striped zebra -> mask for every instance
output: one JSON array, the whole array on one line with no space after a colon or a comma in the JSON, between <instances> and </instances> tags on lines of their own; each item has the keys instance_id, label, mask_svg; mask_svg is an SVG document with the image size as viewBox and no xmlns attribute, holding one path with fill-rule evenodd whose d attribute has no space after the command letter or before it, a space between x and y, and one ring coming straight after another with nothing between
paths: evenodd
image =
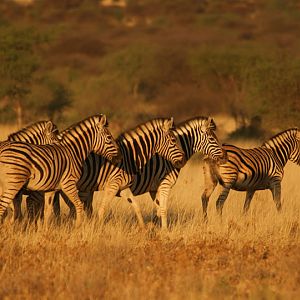
<instances>
[{"instance_id":1,"label":"striped zebra","mask_svg":"<svg viewBox=\"0 0 300 300\"><path fill-rule=\"evenodd\" d=\"M248 210L255 191L269 189L271 192L278 211L281 211L281 183L284 172L284 168L288 160L300 164L300 131L296 128L291 128L280 133L274 136L269 140L263 143L261 147L250 149L244 149L231 145L223 145L224 150L227 152L228 160L225 164L218 165L213 161L209 159L205 159L204 169L205 185L205 189L202 195L202 202L204 219L207 220L207 209L209 198L214 190L218 182L222 185L223 189L216 203L217 210L221 215L223 206L231 189L239 191L246 191L246 196L244 204L244 212L245 214Z\"/></svg>"},{"instance_id":2,"label":"striped zebra","mask_svg":"<svg viewBox=\"0 0 300 300\"><path fill-rule=\"evenodd\" d=\"M158 118L139 125L135 128L120 135L117 140L123 158L121 162L117 164L111 163L99 155L91 154L84 163L82 175L77 186L83 202L89 207L88 211L91 212L91 201L84 198L91 199L94 191L104 190L104 196L101 202L99 212L98 210L99 219L103 220L105 208L106 204L121 191L131 186L137 175L156 152L162 156L172 164L179 168L183 166L185 162L184 154L174 134L174 129L173 118L169 119L163 118ZM139 210L137 215L140 226L145 226ZM64 194L62 194L66 202L70 207L72 215L72 207L68 201ZM36 199L32 199L32 202L40 200Z\"/></svg>"},{"instance_id":3,"label":"striped zebra","mask_svg":"<svg viewBox=\"0 0 300 300\"><path fill-rule=\"evenodd\" d=\"M16 132L13 133L8 136L7 141L19 141L33 144L40 145L50 144L57 140L58 129L57 126L50 121L39 121L29 125ZM10 207L13 212L14 216L11 221L22 218L21 211L21 206L22 192L18 193L13 202L13 205Z\"/></svg>"},{"instance_id":4,"label":"striped zebra","mask_svg":"<svg viewBox=\"0 0 300 300\"><path fill-rule=\"evenodd\" d=\"M136 177L134 182L130 189L133 196L140 195L149 192L157 207L157 218L161 220L161 225L163 229L167 228L167 203L171 189L175 184L178 178L180 171L180 169L173 165L167 160L157 154L150 160ZM210 159L218 163L226 160L226 154L223 150L215 134L216 125L213 119L205 117L195 117L185 121L178 125L175 130L175 134L179 140L182 148L185 154L186 160L189 160L194 154L199 152L210 157ZM134 204L133 199L134 198L128 197L128 201Z\"/></svg>"},{"instance_id":5,"label":"striped zebra","mask_svg":"<svg viewBox=\"0 0 300 300\"><path fill-rule=\"evenodd\" d=\"M12 201L21 188L25 187L30 190L45 191L47 200L52 203L55 191L60 189L67 195L74 205L76 210L76 224L79 225L81 221L83 206L79 198L76 185L79 178L80 178L82 165L87 156L92 152L102 155L108 159L111 160L119 155L119 149L107 127L106 115L94 115L72 126L62 134L59 141L49 145L36 145L20 142L3 142L0 146L0 180L3 190L0 200L0 217L1 219L7 207Z\"/></svg>"}]
</instances>

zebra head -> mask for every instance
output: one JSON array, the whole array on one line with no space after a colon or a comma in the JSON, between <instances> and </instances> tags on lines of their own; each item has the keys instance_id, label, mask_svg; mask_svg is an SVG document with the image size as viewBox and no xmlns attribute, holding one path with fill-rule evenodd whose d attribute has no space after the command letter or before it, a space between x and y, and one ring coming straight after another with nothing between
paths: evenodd
<instances>
[{"instance_id":1,"label":"zebra head","mask_svg":"<svg viewBox=\"0 0 300 300\"><path fill-rule=\"evenodd\" d=\"M216 127L214 120L210 117L206 118L198 118L198 122L194 143L194 147L193 152L201 152L205 155L221 164L225 163L227 160L227 156L226 152L222 147L215 133Z\"/></svg>"},{"instance_id":2,"label":"zebra head","mask_svg":"<svg viewBox=\"0 0 300 300\"><path fill-rule=\"evenodd\" d=\"M121 153L117 144L112 135L108 129L108 124L107 120L106 115L97 115L93 117L93 118L95 122L96 137L94 141L93 151L97 154L102 156L111 161L117 162L121 160Z\"/></svg>"},{"instance_id":3,"label":"zebra head","mask_svg":"<svg viewBox=\"0 0 300 300\"><path fill-rule=\"evenodd\" d=\"M57 126L51 121L39 121L37 122L32 124L16 132L9 135L8 137L8 141L19 141L40 145L51 144L54 142L58 141L58 136L59 132Z\"/></svg>"},{"instance_id":4,"label":"zebra head","mask_svg":"<svg viewBox=\"0 0 300 300\"><path fill-rule=\"evenodd\" d=\"M294 140L292 151L289 160L290 160L295 163L299 165L300 165L300 131L298 129L294 129L296 130Z\"/></svg>"},{"instance_id":5,"label":"zebra head","mask_svg":"<svg viewBox=\"0 0 300 300\"><path fill-rule=\"evenodd\" d=\"M59 131L56 125L51 121L47 121L47 123L45 125L45 144L51 144L58 141Z\"/></svg>"},{"instance_id":6,"label":"zebra head","mask_svg":"<svg viewBox=\"0 0 300 300\"><path fill-rule=\"evenodd\" d=\"M164 119L162 123L162 125L160 129L161 135L159 136L160 138L157 142L154 151L158 154L164 158L168 160L177 168L182 168L186 162L185 155L175 135L174 130L175 130L174 125L173 118L169 119Z\"/></svg>"}]
</instances>

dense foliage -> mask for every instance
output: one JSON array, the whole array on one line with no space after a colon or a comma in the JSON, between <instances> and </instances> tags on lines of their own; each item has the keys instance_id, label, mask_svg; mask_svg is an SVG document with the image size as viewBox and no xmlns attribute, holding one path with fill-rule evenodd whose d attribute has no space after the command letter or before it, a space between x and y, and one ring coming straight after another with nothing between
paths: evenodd
<instances>
[{"instance_id":1,"label":"dense foliage","mask_svg":"<svg viewBox=\"0 0 300 300\"><path fill-rule=\"evenodd\" d=\"M267 0L263 1L237 1L206 0L124 1L125 6L112 5L106 6L95 0L80 1L76 0L39 0L28 6L21 6L9 1L1 1L0 8L0 121L15 121L17 113L16 103L20 104L25 122L34 120L43 116L53 118L58 122L69 123L94 112L104 112L120 127L127 126L156 115L173 115L178 121L196 115L212 114L228 114L236 120L237 126L246 126L253 117L259 116L266 128L283 128L300 125L300 41L298 37L300 30L300 8L296 1Z\"/></svg>"}]
</instances>

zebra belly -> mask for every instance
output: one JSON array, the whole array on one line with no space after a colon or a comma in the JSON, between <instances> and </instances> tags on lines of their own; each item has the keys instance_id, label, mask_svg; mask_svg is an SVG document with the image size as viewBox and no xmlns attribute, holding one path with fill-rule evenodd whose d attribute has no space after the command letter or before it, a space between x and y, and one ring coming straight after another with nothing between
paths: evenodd
<instances>
[{"instance_id":1,"label":"zebra belly","mask_svg":"<svg viewBox=\"0 0 300 300\"><path fill-rule=\"evenodd\" d=\"M270 187L270 180L266 178L265 178L262 180L255 181L254 178L252 181L249 179L243 181L239 180L238 179L232 187L232 189L239 191L255 190L262 190L269 189Z\"/></svg>"}]
</instances>

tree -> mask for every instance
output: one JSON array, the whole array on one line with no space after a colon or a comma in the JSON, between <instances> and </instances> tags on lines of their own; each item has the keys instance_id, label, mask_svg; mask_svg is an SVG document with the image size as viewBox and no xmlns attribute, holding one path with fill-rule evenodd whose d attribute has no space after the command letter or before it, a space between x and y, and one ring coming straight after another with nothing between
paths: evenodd
<instances>
[{"instance_id":1,"label":"tree","mask_svg":"<svg viewBox=\"0 0 300 300\"><path fill-rule=\"evenodd\" d=\"M72 94L67 86L56 78L48 77L43 77L33 82L31 91L30 95L28 95L25 108L26 112L25 116L27 121L33 118L31 117L37 115L41 117L50 119L55 123L60 121L64 110L72 105ZM31 114L27 114L28 111Z\"/></svg>"},{"instance_id":2,"label":"tree","mask_svg":"<svg viewBox=\"0 0 300 300\"><path fill-rule=\"evenodd\" d=\"M2 103L6 104L13 108L17 118L17 123L20 128L23 122L23 110L26 97L29 92L34 73L38 67L38 62L37 57L34 52L34 45L38 43L39 41L38 37L29 29L18 30L14 28L6 28L0 32L0 99L3 99Z\"/></svg>"},{"instance_id":3,"label":"tree","mask_svg":"<svg viewBox=\"0 0 300 300\"><path fill-rule=\"evenodd\" d=\"M51 120L55 122L59 120L60 119L64 109L71 106L72 101L70 92L62 83L55 81L49 81L47 84L48 87L51 95L49 101L44 104L42 108L46 113Z\"/></svg>"}]
</instances>

